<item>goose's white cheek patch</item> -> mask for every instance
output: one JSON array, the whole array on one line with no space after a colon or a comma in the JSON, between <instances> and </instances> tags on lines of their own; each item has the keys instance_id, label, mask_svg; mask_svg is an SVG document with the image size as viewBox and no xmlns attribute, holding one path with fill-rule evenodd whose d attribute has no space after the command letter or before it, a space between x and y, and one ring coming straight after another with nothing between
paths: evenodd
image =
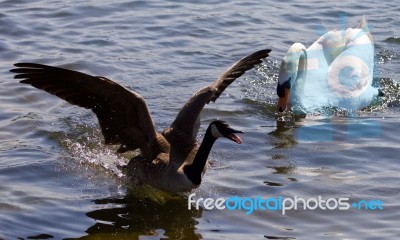
<instances>
[{"instance_id":1,"label":"goose's white cheek patch","mask_svg":"<svg viewBox=\"0 0 400 240\"><path fill-rule=\"evenodd\" d=\"M213 124L212 126L211 124L211 131L212 135L216 138L223 137L223 136L219 131L217 127Z\"/></svg>"}]
</instances>

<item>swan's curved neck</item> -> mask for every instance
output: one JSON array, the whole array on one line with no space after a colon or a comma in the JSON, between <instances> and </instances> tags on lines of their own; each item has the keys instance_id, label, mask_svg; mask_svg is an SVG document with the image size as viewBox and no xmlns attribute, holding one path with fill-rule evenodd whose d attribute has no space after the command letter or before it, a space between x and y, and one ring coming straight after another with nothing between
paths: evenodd
<instances>
[{"instance_id":1,"label":"swan's curved neck","mask_svg":"<svg viewBox=\"0 0 400 240\"><path fill-rule=\"evenodd\" d=\"M297 49L293 52L290 53L290 56L288 60L288 65L289 75L292 76L292 85L298 80L304 78L305 75L307 70L307 55L305 47L300 49Z\"/></svg>"},{"instance_id":2,"label":"swan's curved neck","mask_svg":"<svg viewBox=\"0 0 400 240\"><path fill-rule=\"evenodd\" d=\"M202 182L201 181L202 174L208 158L208 156L214 143L215 143L216 139L212 134L210 125L206 132L203 140L201 144L193 161L191 165L186 165L183 169L183 170L186 175L191 181L193 184L198 185Z\"/></svg>"},{"instance_id":3,"label":"swan's curved neck","mask_svg":"<svg viewBox=\"0 0 400 240\"><path fill-rule=\"evenodd\" d=\"M292 85L300 78L304 78L307 70L307 53L306 49L304 45L300 43L294 43L289 49L282 61L278 78L278 82L281 87L289 81L291 81L290 85Z\"/></svg>"},{"instance_id":4,"label":"swan's curved neck","mask_svg":"<svg viewBox=\"0 0 400 240\"><path fill-rule=\"evenodd\" d=\"M307 53L305 47L300 54L299 57L298 67L297 72L297 78L300 79L304 79L306 78L307 68Z\"/></svg>"}]
</instances>

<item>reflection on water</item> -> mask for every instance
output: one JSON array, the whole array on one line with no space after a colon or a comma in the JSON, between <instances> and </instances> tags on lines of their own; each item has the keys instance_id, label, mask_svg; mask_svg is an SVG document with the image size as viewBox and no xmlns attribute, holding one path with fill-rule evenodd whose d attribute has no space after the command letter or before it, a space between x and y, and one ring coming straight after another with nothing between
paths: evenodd
<instances>
[{"instance_id":1,"label":"reflection on water","mask_svg":"<svg viewBox=\"0 0 400 240\"><path fill-rule=\"evenodd\" d=\"M202 217L202 211L194 209L188 210L186 199L178 199L167 201L163 206L149 199L138 198L129 192L122 198L109 198L97 199L93 201L97 206L97 209L86 214L89 218L93 219L97 222L86 230L87 235L78 239L96 239L100 238L115 239L202 239L201 234L196 233L196 219Z\"/></svg>"},{"instance_id":2,"label":"reflection on water","mask_svg":"<svg viewBox=\"0 0 400 240\"><path fill-rule=\"evenodd\" d=\"M294 146L297 142L296 136L295 134L296 130L295 125L293 121L285 121L280 120L276 121L276 129L268 133L270 135L275 137L273 141L271 143L274 147L279 149L282 148L289 148Z\"/></svg>"},{"instance_id":3,"label":"reflection on water","mask_svg":"<svg viewBox=\"0 0 400 240\"><path fill-rule=\"evenodd\" d=\"M399 235L399 165L400 52L397 28L399 7L396 1L298 1L294 4L274 1L165 1L159 0L137 1L17 1L1 1L0 26L0 179L0 239L281 239L396 239ZM363 199L381 198L388 209L380 212L355 212L289 211L285 217L276 212L257 212L249 216L242 212L189 210L185 199L157 201L141 197L124 182L124 172L119 168L133 156L115 154L115 148L104 145L97 121L90 111L71 106L45 93L16 82L8 72L15 62L29 61L71 68L92 74L106 76L144 96L157 126L167 127L189 95L212 81L224 68L243 55L265 48L272 48L271 56L267 61L231 85L215 104L211 104L203 111L202 134L206 122L220 118L245 131L242 145L234 146L224 141L217 142L211 154L212 166L206 173L203 184L195 192L202 197L256 196L273 197L284 195L308 198L318 196ZM329 109L328 116L295 117L276 113L276 83L280 60L293 42L302 42L308 45L319 36L318 30L340 28L339 13L348 14L348 25L355 25L364 13L368 18L376 45L379 79L385 96L373 106L351 115Z\"/></svg>"}]
</instances>

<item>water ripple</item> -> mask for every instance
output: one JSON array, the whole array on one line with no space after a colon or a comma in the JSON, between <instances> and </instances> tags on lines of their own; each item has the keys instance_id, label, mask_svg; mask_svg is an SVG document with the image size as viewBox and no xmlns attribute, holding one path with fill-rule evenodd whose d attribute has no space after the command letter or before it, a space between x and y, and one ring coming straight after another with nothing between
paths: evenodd
<instances>
[{"instance_id":1,"label":"water ripple","mask_svg":"<svg viewBox=\"0 0 400 240\"><path fill-rule=\"evenodd\" d=\"M0 35L0 160L0 239L89 238L121 238L222 239L393 239L399 236L398 222L399 206L394 199L399 199L398 174L398 134L400 110L400 59L398 31L398 2L354 1L305 1L295 0L290 2L209 0L200 2L171 0L125 1L6 0L1 2ZM15 62L28 61L54 65L107 77L143 95L160 130L170 124L182 105L196 90L209 84L226 68L245 55L262 48L272 48L271 56L263 63L233 83L215 104L209 104L203 112L199 140L208 124L217 117L244 131L242 146L234 146L226 141L218 141L211 153L211 166L205 176L203 184L195 193L200 197L260 196L264 197L297 196L308 198L318 196L363 199L379 198L385 202L385 210L380 212L329 211L291 211L285 216L276 211L261 211L247 216L243 211L189 210L185 199L171 201L162 206L148 199L139 198L124 182L124 173L119 167L134 155L116 155L113 147L104 147L97 120L91 112L65 103L41 91L18 83L8 71ZM326 30L339 28L345 19L348 26L356 26L364 13L368 18L376 46L377 79L386 95L374 108L368 108L350 117L341 112L333 112L333 119L317 115L304 118L276 113L276 84L280 60L293 42L301 42L308 46ZM375 133L372 126L379 126L379 135L367 136L361 133Z\"/></svg>"}]
</instances>

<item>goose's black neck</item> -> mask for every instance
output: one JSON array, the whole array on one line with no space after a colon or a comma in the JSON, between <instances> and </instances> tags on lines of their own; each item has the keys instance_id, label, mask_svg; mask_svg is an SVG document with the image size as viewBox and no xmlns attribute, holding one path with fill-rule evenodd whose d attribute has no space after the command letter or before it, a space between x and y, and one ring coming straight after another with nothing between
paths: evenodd
<instances>
[{"instance_id":1,"label":"goose's black neck","mask_svg":"<svg viewBox=\"0 0 400 240\"><path fill-rule=\"evenodd\" d=\"M209 126L207 130L203 140L193 161L191 165L186 165L183 169L183 170L186 175L191 181L193 184L198 185L201 183L202 171L203 173L204 168L208 158L208 156L214 143L215 143L216 139L212 134L211 130L211 126Z\"/></svg>"}]
</instances>

